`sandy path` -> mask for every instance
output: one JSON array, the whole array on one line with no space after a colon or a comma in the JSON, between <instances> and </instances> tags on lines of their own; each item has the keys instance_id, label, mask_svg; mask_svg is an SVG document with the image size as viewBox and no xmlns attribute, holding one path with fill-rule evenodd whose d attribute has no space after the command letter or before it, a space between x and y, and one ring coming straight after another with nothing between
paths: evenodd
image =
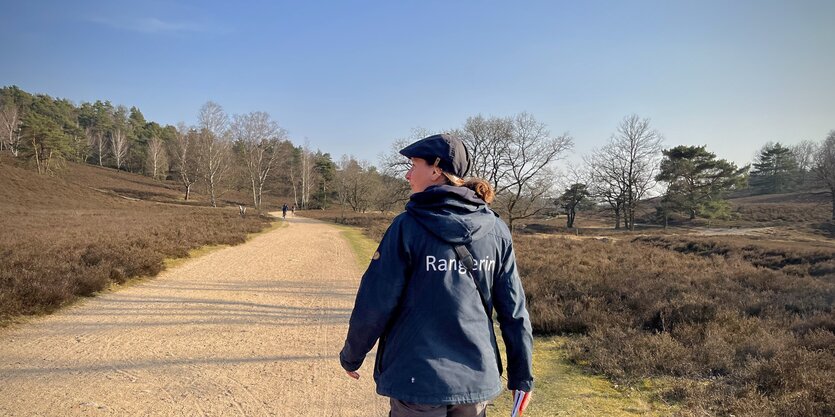
<instances>
[{"instance_id":1,"label":"sandy path","mask_svg":"<svg viewBox=\"0 0 835 417\"><path fill-rule=\"evenodd\" d=\"M259 236L245 244L220 250L161 273L155 280L91 299L53 315L34 319L27 323L0 330L0 415L27 416L99 415L280 416L385 416L388 402L374 393L372 377L373 353L364 364L360 382L348 378L339 366L337 355L342 344L361 271L346 242L333 227L310 219L288 219L290 225Z\"/></svg>"}]
</instances>

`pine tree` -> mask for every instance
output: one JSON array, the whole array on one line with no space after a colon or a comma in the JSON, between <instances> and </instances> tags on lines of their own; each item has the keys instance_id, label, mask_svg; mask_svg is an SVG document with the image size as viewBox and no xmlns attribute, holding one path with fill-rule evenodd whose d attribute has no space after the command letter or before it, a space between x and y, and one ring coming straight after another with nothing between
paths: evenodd
<instances>
[{"instance_id":1,"label":"pine tree","mask_svg":"<svg viewBox=\"0 0 835 417\"><path fill-rule=\"evenodd\" d=\"M773 144L769 143L765 145L758 155L751 174L751 187L762 193L778 193L785 192L792 186L797 173L797 165L790 148L785 147L778 142Z\"/></svg>"},{"instance_id":2,"label":"pine tree","mask_svg":"<svg viewBox=\"0 0 835 417\"><path fill-rule=\"evenodd\" d=\"M724 199L727 192L745 185L748 166L739 168L734 164L723 159L717 159L716 155L706 150L706 146L678 146L662 152L664 156L656 180L668 183L669 187L664 198L665 209L686 212L692 220L701 212L705 211L708 206Z\"/></svg>"},{"instance_id":3,"label":"pine tree","mask_svg":"<svg viewBox=\"0 0 835 417\"><path fill-rule=\"evenodd\" d=\"M590 195L587 185L580 183L574 183L556 200L557 205L561 207L566 211L567 217L566 228L573 228L576 217L576 212L580 209L589 207L591 202L589 199Z\"/></svg>"}]
</instances>

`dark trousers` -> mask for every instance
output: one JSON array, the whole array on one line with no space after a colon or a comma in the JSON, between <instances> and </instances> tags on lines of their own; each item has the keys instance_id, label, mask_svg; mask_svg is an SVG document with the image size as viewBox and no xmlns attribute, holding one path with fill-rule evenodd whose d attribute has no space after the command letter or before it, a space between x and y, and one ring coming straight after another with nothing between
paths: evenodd
<instances>
[{"instance_id":1,"label":"dark trousers","mask_svg":"<svg viewBox=\"0 0 835 417\"><path fill-rule=\"evenodd\" d=\"M391 398L390 400L391 406L390 417L485 417L486 413L487 401L473 404L447 405L431 405L410 403Z\"/></svg>"}]
</instances>

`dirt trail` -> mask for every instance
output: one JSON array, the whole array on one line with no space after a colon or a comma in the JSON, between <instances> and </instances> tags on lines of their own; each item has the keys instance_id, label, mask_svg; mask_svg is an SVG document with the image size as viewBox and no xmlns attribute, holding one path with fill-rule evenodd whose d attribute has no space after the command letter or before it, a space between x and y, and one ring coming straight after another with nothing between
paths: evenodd
<instances>
[{"instance_id":1,"label":"dirt trail","mask_svg":"<svg viewBox=\"0 0 835 417\"><path fill-rule=\"evenodd\" d=\"M373 393L373 354L362 368L360 382L347 377L337 361L361 272L350 249L334 227L309 219L289 218L289 225L259 236L242 245L225 248L175 267L144 283L99 296L52 315L0 330L0 415L27 416L101 415L268 416L384 416L387 411L387 401Z\"/></svg>"}]
</instances>

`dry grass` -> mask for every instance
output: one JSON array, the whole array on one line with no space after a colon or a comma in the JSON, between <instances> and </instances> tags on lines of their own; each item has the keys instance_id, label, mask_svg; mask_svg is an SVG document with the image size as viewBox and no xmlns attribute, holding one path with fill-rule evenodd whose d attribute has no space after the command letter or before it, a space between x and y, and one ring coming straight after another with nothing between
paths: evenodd
<instances>
[{"instance_id":1,"label":"dry grass","mask_svg":"<svg viewBox=\"0 0 835 417\"><path fill-rule=\"evenodd\" d=\"M32 172L3 163L0 167L0 209L4 214L0 219L0 302L0 323L5 323L17 316L49 312L79 297L91 295L113 283L122 283L134 277L155 275L164 268L163 259L188 256L190 250L206 245L233 244L243 242L247 234L261 230L271 222L270 218L253 215L242 219L234 209L215 209L130 200L92 189L117 179L136 195L169 196L169 189L143 177L109 170L118 178L99 178L94 181L82 175L68 179L39 176ZM77 181L90 181L95 185L81 185ZM105 171L98 168L79 166L84 169Z\"/></svg>"}]
</instances>

